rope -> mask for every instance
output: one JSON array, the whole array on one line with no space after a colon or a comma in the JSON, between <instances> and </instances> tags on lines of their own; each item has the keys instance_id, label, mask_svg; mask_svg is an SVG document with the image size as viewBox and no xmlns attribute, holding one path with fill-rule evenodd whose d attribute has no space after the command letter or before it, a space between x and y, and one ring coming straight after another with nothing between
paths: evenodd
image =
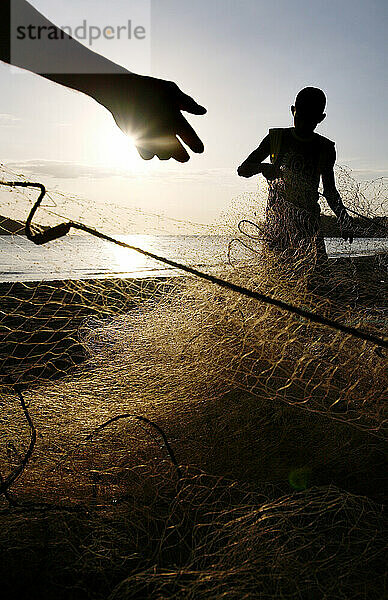
<instances>
[{"instance_id":1,"label":"rope","mask_svg":"<svg viewBox=\"0 0 388 600\"><path fill-rule=\"evenodd\" d=\"M8 492L9 489L22 474L31 458L34 450L37 438L37 433L33 422L30 415L22 393L17 385L14 385L14 390L18 395L23 412L30 429L30 440L28 448L25 453L24 457L18 466L9 475L5 480L0 474L0 495L4 494L7 499L12 504L16 503L9 497Z\"/></svg>"},{"instance_id":2,"label":"rope","mask_svg":"<svg viewBox=\"0 0 388 600\"><path fill-rule=\"evenodd\" d=\"M45 187L41 184L24 182L6 182L1 185L28 187L34 187L40 189L40 195L33 207L26 222L26 235L29 240L38 245L41 245L67 235L72 228L89 234L97 238L136 252L141 255L167 265L173 268L187 273L225 289L232 291L249 298L262 302L303 318L312 322L352 336L361 340L373 343L381 347L388 348L388 339L371 334L361 329L345 325L337 320L333 320L269 296L257 291L254 291L191 267L114 238L83 224L70 221L48 229L42 233L34 234L31 230L32 220L46 193Z\"/></svg>"},{"instance_id":3,"label":"rope","mask_svg":"<svg viewBox=\"0 0 388 600\"><path fill-rule=\"evenodd\" d=\"M160 426L146 417L130 413L124 413L111 418L107 421L97 427L81 442L73 449L60 458L48 472L51 473L58 469L59 467L84 445L92 440L98 433L114 423L126 419L130 418L141 423L147 424L155 430L161 437L168 455L175 470L178 480L182 480L183 476L182 471L176 458L174 450L170 444L166 434Z\"/></svg>"},{"instance_id":4,"label":"rope","mask_svg":"<svg viewBox=\"0 0 388 600\"><path fill-rule=\"evenodd\" d=\"M150 426L156 430L160 435L163 439L164 445L172 463L174 465L178 479L182 479L182 472L180 468L176 459L175 454L173 450L163 429L154 422L149 419L145 417L129 413L115 416L96 428L92 433L87 436L85 442L91 441L96 434L107 427L114 423L124 419L131 418L138 421L146 424Z\"/></svg>"}]
</instances>

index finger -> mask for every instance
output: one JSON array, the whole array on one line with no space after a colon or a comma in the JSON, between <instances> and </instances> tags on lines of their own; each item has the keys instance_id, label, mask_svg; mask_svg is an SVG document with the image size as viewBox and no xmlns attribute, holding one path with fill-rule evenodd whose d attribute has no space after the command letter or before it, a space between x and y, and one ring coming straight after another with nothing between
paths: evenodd
<instances>
[{"instance_id":1,"label":"index finger","mask_svg":"<svg viewBox=\"0 0 388 600\"><path fill-rule=\"evenodd\" d=\"M207 112L206 108L199 104L190 96L180 90L179 99L179 108L184 111L189 112L196 115L203 115Z\"/></svg>"}]
</instances>

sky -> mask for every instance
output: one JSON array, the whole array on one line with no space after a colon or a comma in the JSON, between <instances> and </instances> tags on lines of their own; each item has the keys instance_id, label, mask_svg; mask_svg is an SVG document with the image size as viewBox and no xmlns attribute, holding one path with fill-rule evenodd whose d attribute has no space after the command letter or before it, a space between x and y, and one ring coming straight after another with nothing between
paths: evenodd
<instances>
[{"instance_id":1,"label":"sky","mask_svg":"<svg viewBox=\"0 0 388 600\"><path fill-rule=\"evenodd\" d=\"M142 161L105 109L87 97L20 70L0 64L0 162L52 188L84 199L85 204L99 205L108 215L111 202L130 211L136 208L168 218L205 224L219 222L239 201L240 196L256 190L260 178L244 180L237 176L236 168L260 142L270 127L292 126L290 107L300 89L308 85L321 87L328 97L327 118L316 131L336 142L338 164L351 168L356 179L362 180L388 176L387 129L386 35L388 6L385 0L227 0L150 0L111 0L30 0L32 4L58 25L81 22L113 24L143 21L147 30L147 38L142 46L121 42L95 42L94 49L133 71L172 80L209 110L205 117L190 116L189 120L205 143L205 154L193 156L185 166L174 162ZM140 231L145 223L138 216L133 228Z\"/></svg>"}]
</instances>

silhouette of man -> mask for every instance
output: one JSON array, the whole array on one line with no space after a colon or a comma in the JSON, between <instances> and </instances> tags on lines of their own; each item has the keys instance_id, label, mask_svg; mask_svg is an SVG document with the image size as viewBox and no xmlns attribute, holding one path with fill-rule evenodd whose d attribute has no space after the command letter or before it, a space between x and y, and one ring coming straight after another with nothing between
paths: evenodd
<instances>
[{"instance_id":1,"label":"silhouette of man","mask_svg":"<svg viewBox=\"0 0 388 600\"><path fill-rule=\"evenodd\" d=\"M335 184L334 167L336 158L335 143L314 132L315 128L325 119L326 97L322 90L312 87L307 87L299 92L291 109L294 120L294 127L270 130L257 149L248 156L238 169L238 174L243 177L250 177L261 172L269 183L269 194L266 212L266 222L265 233L268 247L295 256L303 256L307 250L313 249L316 254L317 264L322 265L328 261L320 225L319 184L322 176L323 193L330 207L338 218L343 238L353 242L352 220L347 213ZM270 155L271 164L262 162Z\"/></svg>"},{"instance_id":2,"label":"silhouette of man","mask_svg":"<svg viewBox=\"0 0 388 600\"><path fill-rule=\"evenodd\" d=\"M0 0L0 60L9 64L32 71L50 80L88 95L107 108L111 113L120 129L124 132L134 136L137 149L142 158L148 160L156 156L163 161L172 158L180 162L187 162L190 157L183 143L187 145L193 152L200 153L204 151L203 143L183 115L181 111L203 116L207 110L198 104L194 99L182 92L175 83L151 77L135 74L95 53L67 35L58 43L52 38L50 42L50 57L56 61L55 73L42 73L30 64L39 64L39 52L43 52L43 47L38 44L34 45L36 54L32 63L27 58L14 58L11 54L11 6L23 15L23 22L27 22L37 30L38 27L51 29L55 26L42 15L25 0ZM74 65L83 65L88 73L81 74L78 69L76 74ZM41 59L43 65L45 57L42 53Z\"/></svg>"}]
</instances>

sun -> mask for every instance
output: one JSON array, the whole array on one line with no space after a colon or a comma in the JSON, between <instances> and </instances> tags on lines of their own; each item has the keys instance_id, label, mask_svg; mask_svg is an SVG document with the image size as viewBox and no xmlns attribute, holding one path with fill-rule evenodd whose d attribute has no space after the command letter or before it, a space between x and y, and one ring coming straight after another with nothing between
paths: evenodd
<instances>
[{"instance_id":1,"label":"sun","mask_svg":"<svg viewBox=\"0 0 388 600\"><path fill-rule=\"evenodd\" d=\"M112 175L131 175L137 178L143 178L153 173L158 170L158 161L154 160L146 161L141 158L136 148L135 136L128 135L122 132L117 125L110 120L98 119L94 119L88 123L88 129L85 138L86 142L84 148L87 162L98 166L104 171L108 172Z\"/></svg>"},{"instance_id":2,"label":"sun","mask_svg":"<svg viewBox=\"0 0 388 600\"><path fill-rule=\"evenodd\" d=\"M130 170L128 171L138 170L139 166L141 163L141 159L136 149L134 138L125 134L117 127L113 127L110 131L105 132L104 138L101 142L100 157L107 166L115 168L120 171Z\"/></svg>"}]
</instances>

